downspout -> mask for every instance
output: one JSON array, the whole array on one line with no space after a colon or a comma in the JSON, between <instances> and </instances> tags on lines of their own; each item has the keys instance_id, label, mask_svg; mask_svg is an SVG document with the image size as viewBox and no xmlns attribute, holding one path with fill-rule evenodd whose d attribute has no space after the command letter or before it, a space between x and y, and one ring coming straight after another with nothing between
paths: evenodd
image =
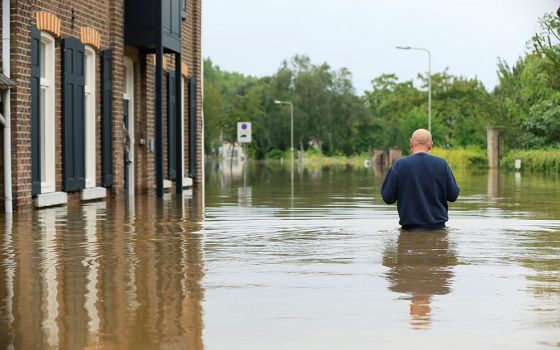
<instances>
[{"instance_id":1,"label":"downspout","mask_svg":"<svg viewBox=\"0 0 560 350\"><path fill-rule=\"evenodd\" d=\"M2 97L4 107L2 113L4 119L2 122L4 128L3 132L4 148L4 182L5 204L5 213L13 213L12 202L12 176L11 141L11 116L10 89L8 88L3 92ZM2 66L3 74L10 79L10 49L10 20L11 16L10 9L10 0L3 0L2 9Z\"/></svg>"},{"instance_id":2,"label":"downspout","mask_svg":"<svg viewBox=\"0 0 560 350\"><path fill-rule=\"evenodd\" d=\"M201 182L202 208L205 208L205 139L204 110L204 60L202 54L202 33L200 32L198 37L200 48L200 62L199 60L201 78L200 82L201 100L201 145L200 149L201 155L200 157L201 161L201 171L202 177ZM201 28L202 26L202 17L203 19L202 11L202 7L199 3L200 11L200 16Z\"/></svg>"}]
</instances>

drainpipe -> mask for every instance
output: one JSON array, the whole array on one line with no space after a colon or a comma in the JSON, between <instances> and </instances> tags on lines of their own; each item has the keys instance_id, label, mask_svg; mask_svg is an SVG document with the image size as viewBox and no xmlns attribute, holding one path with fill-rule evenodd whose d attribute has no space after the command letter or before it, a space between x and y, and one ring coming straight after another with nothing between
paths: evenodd
<instances>
[{"instance_id":1,"label":"drainpipe","mask_svg":"<svg viewBox=\"0 0 560 350\"><path fill-rule=\"evenodd\" d=\"M200 74L201 80L200 80L201 102L201 146L199 151L200 153L200 160L202 177L200 180L201 184L202 208L205 208L205 140L204 133L205 135L204 112L204 60L201 53L199 62L200 68ZM202 47L202 34L198 32L199 36L199 46ZM203 15L202 12L202 7L199 3L200 9L200 21L202 22Z\"/></svg>"},{"instance_id":2,"label":"drainpipe","mask_svg":"<svg viewBox=\"0 0 560 350\"><path fill-rule=\"evenodd\" d=\"M2 123L4 128L3 132L4 148L4 182L5 204L5 213L12 213L12 177L11 142L11 131L10 122L11 118L10 89L8 88L3 92L2 97L4 107L2 112L3 118ZM3 0L2 7L2 68L3 74L10 79L10 20L11 16L10 9L10 0Z\"/></svg>"}]
</instances>

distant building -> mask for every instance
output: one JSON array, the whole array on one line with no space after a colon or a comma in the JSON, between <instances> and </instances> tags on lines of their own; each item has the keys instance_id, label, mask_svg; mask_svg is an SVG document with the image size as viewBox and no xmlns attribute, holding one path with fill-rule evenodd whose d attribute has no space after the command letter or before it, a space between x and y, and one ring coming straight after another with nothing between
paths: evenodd
<instances>
[{"instance_id":1,"label":"distant building","mask_svg":"<svg viewBox=\"0 0 560 350\"><path fill-rule=\"evenodd\" d=\"M0 136L0 167L10 162L4 154L6 142L10 142L12 193L14 208L40 207L126 194L147 193L163 196L164 184L176 183L178 192L184 185L202 186L202 131L201 0L22 0L18 1L2 0L9 13L2 13L2 35L9 34L0 44L4 47L2 61L10 63L8 72L2 72L16 84L10 88L8 107L1 111L11 121L9 137ZM0 173L0 197L7 198L5 177L10 173L2 169Z\"/></svg>"},{"instance_id":2,"label":"distant building","mask_svg":"<svg viewBox=\"0 0 560 350\"><path fill-rule=\"evenodd\" d=\"M232 144L230 143L224 143L222 147L220 149L220 154L223 158L224 159L229 159L244 160L246 155L245 154L243 147L237 143Z\"/></svg>"}]
</instances>

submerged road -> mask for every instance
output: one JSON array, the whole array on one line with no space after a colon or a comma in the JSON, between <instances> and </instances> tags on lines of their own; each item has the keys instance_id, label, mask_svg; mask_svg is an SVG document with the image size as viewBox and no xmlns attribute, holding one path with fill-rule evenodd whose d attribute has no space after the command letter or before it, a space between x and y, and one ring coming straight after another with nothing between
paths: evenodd
<instances>
[{"instance_id":1,"label":"submerged road","mask_svg":"<svg viewBox=\"0 0 560 350\"><path fill-rule=\"evenodd\" d=\"M507 173L475 174L454 170L462 191L458 202L451 204L449 228L440 233L412 234L399 231L396 208L384 205L378 193L383 174L369 169L296 167L292 186L289 166L272 165L251 165L245 179L238 167L208 167L206 197L170 197L161 201L151 197L137 197L132 204L118 200L19 213L12 220L0 219L0 348L89 349L98 348L129 349L369 349L373 348L416 349L452 348L457 349L521 349L558 348L560 341L560 179Z\"/></svg>"}]
</instances>

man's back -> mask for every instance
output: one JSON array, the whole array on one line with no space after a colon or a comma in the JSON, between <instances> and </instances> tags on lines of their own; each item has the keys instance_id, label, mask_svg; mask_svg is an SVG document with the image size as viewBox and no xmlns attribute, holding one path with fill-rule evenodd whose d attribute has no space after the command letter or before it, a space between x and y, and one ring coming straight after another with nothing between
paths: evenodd
<instances>
[{"instance_id":1,"label":"man's back","mask_svg":"<svg viewBox=\"0 0 560 350\"><path fill-rule=\"evenodd\" d=\"M396 201L400 218L399 224L404 228L415 229L431 229L444 228L448 217L448 210L447 201L454 202L459 194L459 188L447 163L444 159L423 152L419 152L398 160L391 168L384 181L381 192L383 199L389 205Z\"/></svg>"}]
</instances>

